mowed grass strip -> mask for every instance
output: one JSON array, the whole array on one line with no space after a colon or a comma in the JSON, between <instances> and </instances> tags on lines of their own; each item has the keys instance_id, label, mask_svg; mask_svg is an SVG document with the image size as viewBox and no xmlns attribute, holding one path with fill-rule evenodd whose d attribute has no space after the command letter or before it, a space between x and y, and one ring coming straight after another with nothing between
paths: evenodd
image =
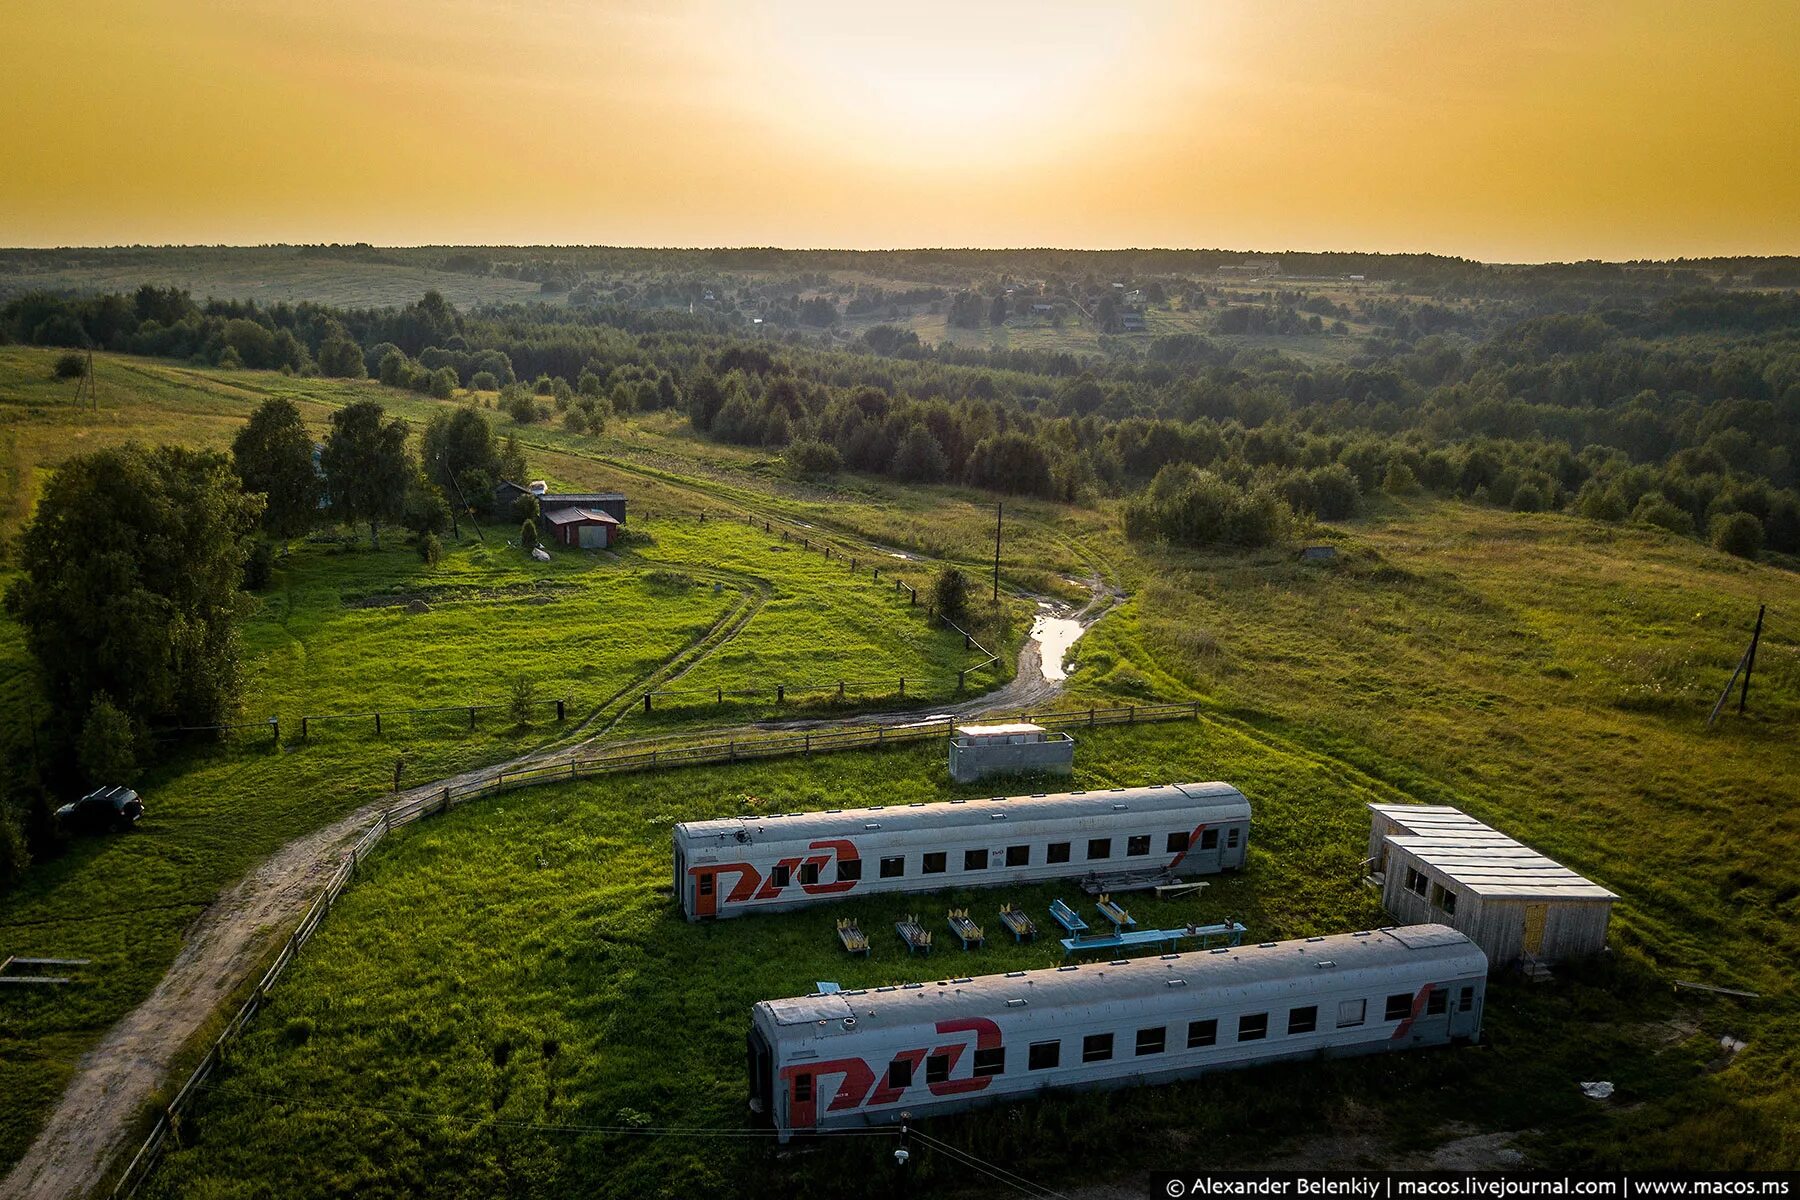
<instances>
[{"instance_id":1,"label":"mowed grass strip","mask_svg":"<svg viewBox=\"0 0 1800 1200\"><path fill-rule=\"evenodd\" d=\"M804 912L695 925L682 921L668 895L671 827L677 819L940 799L981 790L949 785L938 746L660 773L514 793L411 828L385 845L335 910L244 1041L151 1190L157 1196L230 1195L279 1183L284 1195L399 1196L427 1181L436 1195L838 1194L851 1178L859 1195L980 1188L943 1157L916 1155L909 1186L891 1168L887 1143L860 1140L779 1156L769 1144L686 1132L638 1136L581 1127L730 1130L744 1127L743 1034L755 1000L806 993L822 978L853 988L1058 965L1055 940L1016 947L996 920L1000 902L1025 905L1048 931L1051 898L1091 905L1072 885L950 891L920 896L850 900ZM1665 1039L1673 1004L1630 962L1570 973L1554 988L1496 987L1489 1004L1490 1044L1478 1049L1270 1069L1138 1092L1063 1097L929 1122L925 1128L1038 1181L1122 1177L1199 1146L1219 1165L1277 1154L1287 1135L1353 1125L1376 1144L1421 1145L1470 1129L1519 1131L1537 1155L1561 1161L1617 1161L1619 1137L1655 1152L1669 1105L1714 1102L1724 1086L1700 1070L1706 1034ZM1204 721L1084 734L1074 787L1219 777L1241 785L1257 808L1250 866L1188 900L1125 899L1143 928L1239 918L1259 941L1381 924L1377 895L1356 881L1367 828L1364 802L1399 795L1332 761L1274 747L1256 736ZM1606 1077L1656 1110L1613 1114L1582 1098L1576 1080ZM963 954L942 927L947 907L967 907L993 935L985 950ZM911 912L940 934L931 957L909 957L890 925ZM857 916L875 948L868 960L838 950L833 922Z\"/></svg>"}]
</instances>

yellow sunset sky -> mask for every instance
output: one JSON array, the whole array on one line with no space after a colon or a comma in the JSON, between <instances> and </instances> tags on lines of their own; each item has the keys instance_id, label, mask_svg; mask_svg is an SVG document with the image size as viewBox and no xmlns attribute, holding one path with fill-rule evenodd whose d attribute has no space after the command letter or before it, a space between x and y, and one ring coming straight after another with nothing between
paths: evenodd
<instances>
[{"instance_id":1,"label":"yellow sunset sky","mask_svg":"<svg viewBox=\"0 0 1800 1200\"><path fill-rule=\"evenodd\" d=\"M1800 252L1800 2L1201 0L1102 3L745 1L636 4L591 0L93 0L86 4L0 2L0 245L318 241L884 247L927 245L1422 250L1509 261Z\"/></svg>"}]
</instances>

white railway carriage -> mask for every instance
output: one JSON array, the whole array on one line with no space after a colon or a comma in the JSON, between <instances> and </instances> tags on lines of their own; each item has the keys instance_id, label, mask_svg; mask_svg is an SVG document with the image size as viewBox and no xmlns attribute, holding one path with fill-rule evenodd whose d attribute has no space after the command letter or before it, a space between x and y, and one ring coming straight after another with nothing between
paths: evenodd
<instances>
[{"instance_id":1,"label":"white railway carriage","mask_svg":"<svg viewBox=\"0 0 1800 1200\"><path fill-rule=\"evenodd\" d=\"M920 1116L1068 1090L1162 1083L1269 1061L1361 1054L1474 1040L1480 1031L1488 963L1481 949L1461 933L1442 925L1418 925L1318 938L760 1002L753 1009L748 1048L751 1112L786 1140L796 1133L896 1121L901 1112Z\"/></svg>"},{"instance_id":2,"label":"white railway carriage","mask_svg":"<svg viewBox=\"0 0 1800 1200\"><path fill-rule=\"evenodd\" d=\"M1244 795L1226 783L1172 784L1118 789L685 822L675 826L673 863L675 891L689 920L791 909L852 894L917 892L1085 877L1182 876L1214 873L1244 865L1251 810Z\"/></svg>"}]
</instances>

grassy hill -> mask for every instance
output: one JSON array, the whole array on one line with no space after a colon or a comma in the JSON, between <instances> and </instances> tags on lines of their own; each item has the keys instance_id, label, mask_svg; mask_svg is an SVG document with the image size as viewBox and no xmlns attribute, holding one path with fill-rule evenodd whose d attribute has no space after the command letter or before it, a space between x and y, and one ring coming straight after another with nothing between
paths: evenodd
<instances>
[{"instance_id":1,"label":"grassy hill","mask_svg":"<svg viewBox=\"0 0 1800 1200\"><path fill-rule=\"evenodd\" d=\"M1080 643L1070 698L1202 699L1201 723L1083 737L1079 778L1095 784L1216 776L1240 783L1260 812L1252 868L1188 907L1146 908L1139 920L1240 915L1260 938L1337 930L1382 919L1358 872L1368 798L1457 804L1620 892L1609 958L1542 988L1498 984L1483 1049L1388 1062L1295 1067L1102 1101L1076 1100L939 1123L936 1132L1027 1175L1115 1177L1203 1145L1217 1162L1278 1161L1288 1136L1328 1134L1398 1154L1477 1133L1503 1134L1533 1161L1573 1166L1800 1163L1799 940L1800 580L1786 564L1750 564L1655 531L1455 503L1380 501L1369 515L1313 534L1341 551L1335 565L1303 566L1286 550L1226 556L1125 543L1111 508L1008 500L1004 578L1010 587L1073 598L1095 577L1129 597ZM301 1194L399 1191L427 1177L467 1194L789 1189L868 1173L866 1158L834 1150L780 1162L672 1139L522 1129L520 1125L732 1124L740 1110L741 1028L749 1001L826 979L933 979L949 968L882 948L866 967L835 954L825 913L688 928L660 897L669 822L769 802L794 811L951 794L930 750L702 770L524 793L462 809L387 842L305 955L157 1186L171 1196L280 1185ZM479 677L535 670L548 688L596 693L667 655L743 593L692 586L671 603L648 591L652 571L776 588L734 647L697 667L691 682L723 686L822 661L819 641L832 636L889 671L944 672L961 649L867 623L877 593L853 594L821 562L698 511L745 507L866 548L979 567L992 555L992 496L853 476L814 486L786 481L761 452L701 442L669 415L631 419L596 439L496 417L549 479L628 490L653 540L618 562L560 560L544 575L491 546L459 546L439 582L477 590L564 584L542 619L566 623L538 645L493 596L462 595L421 614L346 606L346 596L419 590L421 569L406 551L302 549L245 630L257 659L250 711L355 703L361 693L464 695ZM83 999L36 1002L0 1041L13 1155L83 1047L157 975L196 906L266 850L374 792L395 748L346 733L277 756L241 746L184 750L153 781L167 832L79 850L0 903L0 940L99 957L105 981ZM8 530L28 513L41 471L74 448L132 436L222 444L261 395L292 394L316 424L348 395L374 395L417 422L437 401L370 385L105 360L99 417L72 412L43 352L4 350L0 362ZM542 742L555 730L409 731L408 778ZM1747 717L1705 718L1746 641L1759 602L1770 608ZM620 604L658 612L633 646L550 651ZM1 699L16 728L32 702L15 630L0 621ZM1673 990L1676 978L1757 990L1755 1002ZM1043 965L998 944L958 970ZM1620 1086L1610 1105L1585 1100L1576 1083L1599 1077ZM424 664L401 653L426 628L442 653ZM916 900L918 910L1000 900L987 894ZM1724 1034L1749 1047L1722 1058Z\"/></svg>"}]
</instances>

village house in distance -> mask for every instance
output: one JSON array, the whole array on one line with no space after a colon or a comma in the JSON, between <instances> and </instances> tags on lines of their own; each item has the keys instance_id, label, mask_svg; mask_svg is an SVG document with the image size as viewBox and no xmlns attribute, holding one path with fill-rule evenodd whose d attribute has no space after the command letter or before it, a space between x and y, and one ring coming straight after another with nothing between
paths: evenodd
<instances>
[{"instance_id":1,"label":"village house in distance","mask_svg":"<svg viewBox=\"0 0 1800 1200\"><path fill-rule=\"evenodd\" d=\"M526 486L504 479L494 490L496 510L507 513L520 497L531 494L537 497L539 508L539 529L545 541L572 548L609 549L626 521L626 495L615 492L593 493L551 493L543 480L532 481Z\"/></svg>"}]
</instances>

